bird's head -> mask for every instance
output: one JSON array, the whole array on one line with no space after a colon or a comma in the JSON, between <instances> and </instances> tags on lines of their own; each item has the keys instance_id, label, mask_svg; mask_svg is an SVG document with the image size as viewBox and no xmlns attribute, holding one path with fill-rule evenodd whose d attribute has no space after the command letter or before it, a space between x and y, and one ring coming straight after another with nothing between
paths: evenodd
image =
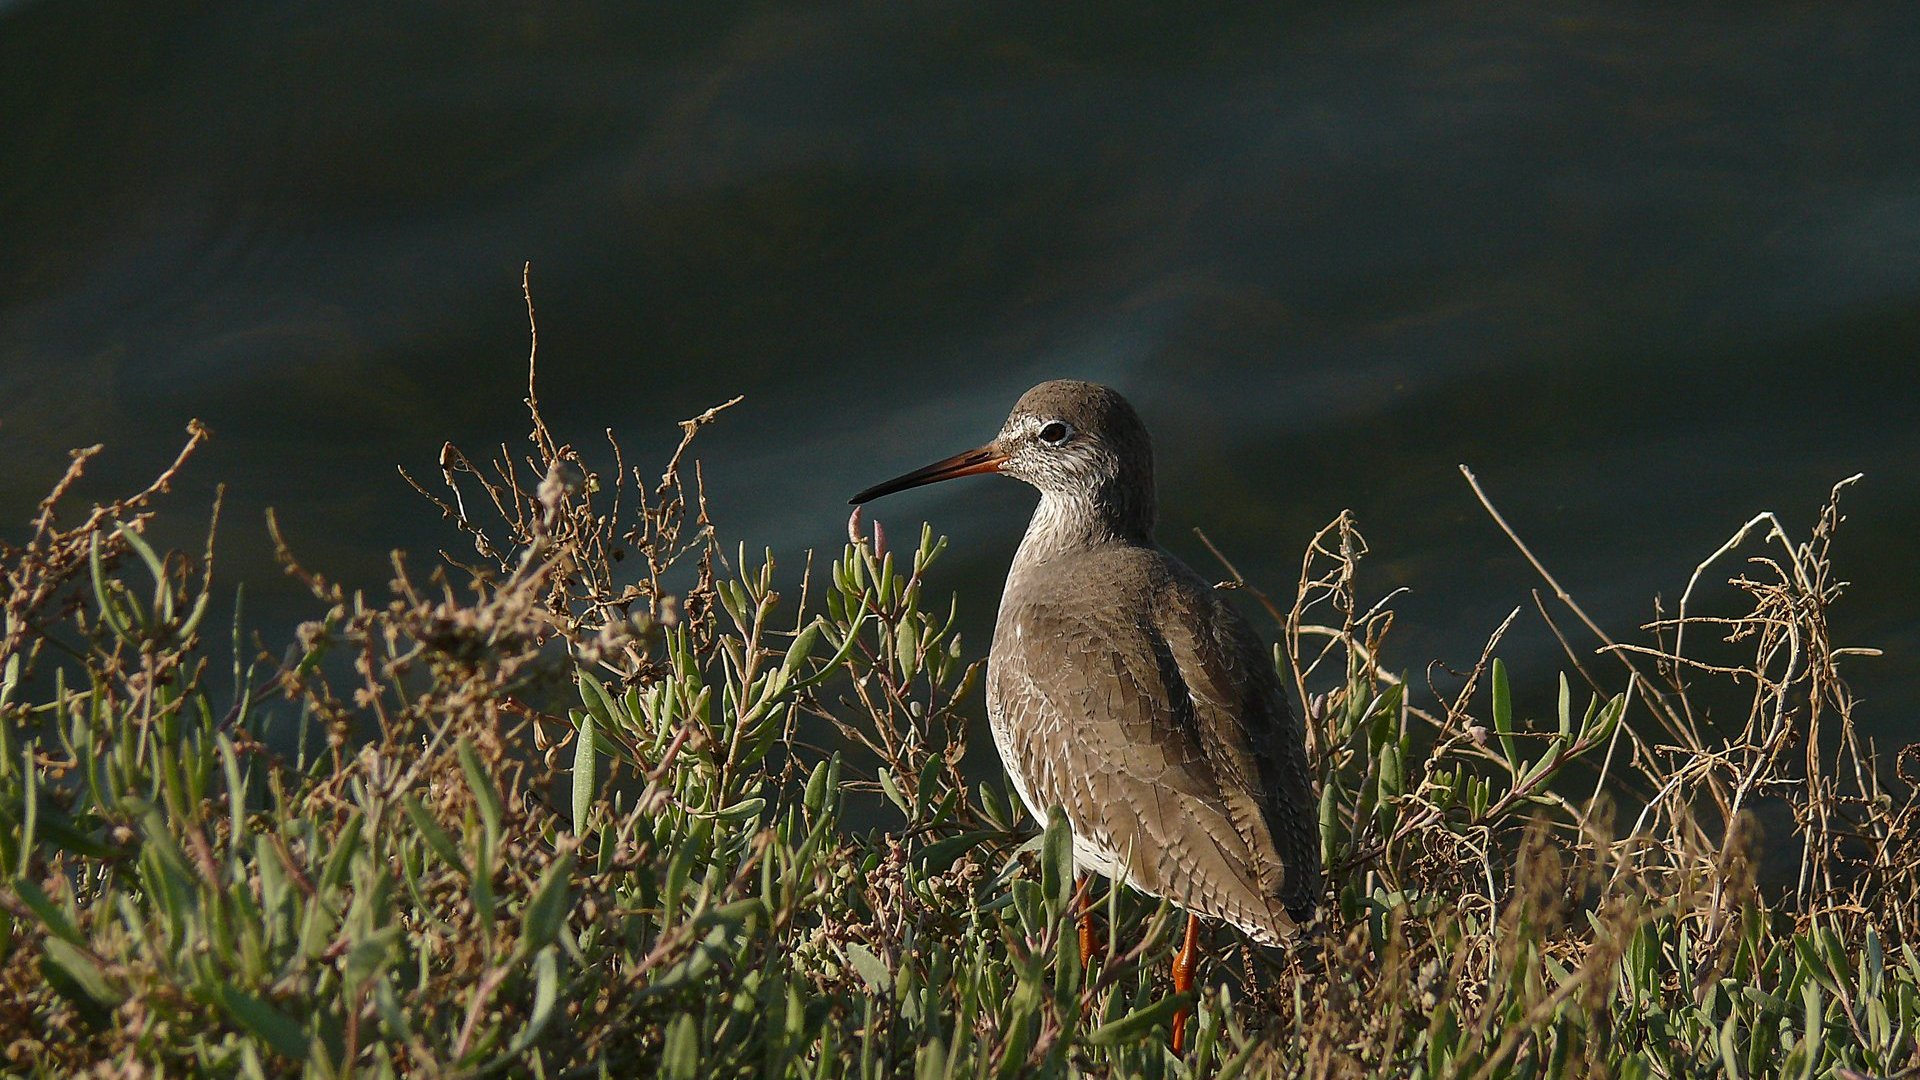
<instances>
[{"instance_id":1,"label":"bird's head","mask_svg":"<svg viewBox=\"0 0 1920 1080\"><path fill-rule=\"evenodd\" d=\"M996 437L983 446L958 454L865 490L850 500L856 505L887 494L964 475L999 471L1028 483L1061 505L1084 505L1088 511L1129 531L1147 532L1151 528L1154 506L1151 441L1136 411L1116 390L1098 384L1067 379L1040 383L1021 396Z\"/></svg>"}]
</instances>

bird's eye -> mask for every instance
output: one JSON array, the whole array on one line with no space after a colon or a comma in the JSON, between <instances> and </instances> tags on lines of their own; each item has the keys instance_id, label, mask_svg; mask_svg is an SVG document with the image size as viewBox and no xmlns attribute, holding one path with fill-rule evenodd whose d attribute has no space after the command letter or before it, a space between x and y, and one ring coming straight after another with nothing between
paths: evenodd
<instances>
[{"instance_id":1,"label":"bird's eye","mask_svg":"<svg viewBox=\"0 0 1920 1080\"><path fill-rule=\"evenodd\" d=\"M1066 422L1055 420L1047 423L1039 430L1037 437L1042 444L1055 447L1064 445L1070 438L1072 434L1072 428Z\"/></svg>"}]
</instances>

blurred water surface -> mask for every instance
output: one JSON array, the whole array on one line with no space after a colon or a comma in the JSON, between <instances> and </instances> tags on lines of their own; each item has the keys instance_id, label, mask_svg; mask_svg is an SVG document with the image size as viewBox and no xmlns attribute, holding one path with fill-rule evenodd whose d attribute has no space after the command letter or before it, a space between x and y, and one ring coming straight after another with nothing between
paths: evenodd
<instances>
[{"instance_id":1,"label":"blurred water surface","mask_svg":"<svg viewBox=\"0 0 1920 1080\"><path fill-rule=\"evenodd\" d=\"M306 560L351 583L380 588L391 545L425 554L452 539L393 471L402 462L429 476L443 439L477 450L524 432L522 262L532 262L548 418L581 443L611 425L641 462L663 457L679 419L741 392L748 398L701 442L714 508L728 536L790 556L842 536L847 494L989 436L1021 389L1047 376L1099 378L1130 394L1157 433L1165 542L1210 570L1189 529L1199 525L1257 581L1288 588L1311 531L1351 506L1371 540L1370 591L1405 586L1397 662L1470 664L1487 632L1537 581L1472 500L1454 466L1470 462L1541 556L1609 629L1627 636L1729 532L1762 508L1804 528L1834 481L1864 471L1838 553L1854 589L1835 615L1845 637L1890 650L1854 668L1875 731L1906 739L1920 651L1920 426L1920 6L1903 3L1686 5L1545 2L1426 5L818 5L96 3L0 2L0 522L14 537L73 446L104 440L99 492L151 475L198 415L218 436L177 496L171 524L184 544L217 479L230 484L221 576L249 582L250 621L276 640L311 609L274 570L261 521L271 504ZM973 651L983 652L998 584L1032 497L1012 482L975 479L880 504L897 537L926 517L958 541L941 583L962 589ZM1558 648L1536 626L1509 646L1523 677L1547 685Z\"/></svg>"}]
</instances>

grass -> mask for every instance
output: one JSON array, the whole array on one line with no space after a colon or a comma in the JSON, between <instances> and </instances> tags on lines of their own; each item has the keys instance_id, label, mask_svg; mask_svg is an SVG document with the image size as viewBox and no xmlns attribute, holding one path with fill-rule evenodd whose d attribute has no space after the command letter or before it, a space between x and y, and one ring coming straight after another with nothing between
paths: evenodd
<instances>
[{"instance_id":1,"label":"grass","mask_svg":"<svg viewBox=\"0 0 1920 1080\"><path fill-rule=\"evenodd\" d=\"M1568 645L1568 672L1511 673L1497 657L1503 626L1465 676L1415 686L1392 666L1390 607L1362 599L1363 538L1345 515L1311 540L1290 598L1236 582L1274 615L1280 665L1309 720L1328 885L1315 935L1286 953L1260 951L1216 929L1196 1001L1169 994L1173 910L1103 886L1107 950L1082 970L1070 916L1073 883L1065 824L1027 821L1001 781L970 786L960 769L979 704L980 645L958 637L937 570L943 540L894 547L856 522L839 557L792 572L721 543L684 456L706 413L657 477L615 461L601 471L549 431L532 396L532 437L517 458L478 465L450 447L428 493L472 552L421 569L396 554L387 596L347 592L281 549L317 612L283 652L267 652L210 611L212 553L154 552L142 537L170 481L205 433L146 491L76 512L67 494L97 448L78 454L17 546L0 553L0 1067L7 1075L820 1076L1848 1076L1908 1074L1920 1066L1913 747L1885 762L1858 733L1826 613L1841 591L1830 562L1839 490L1802 541L1771 515L1754 519L1695 578L1732 581L1748 602L1740 613L1658 612L1634 642ZM1599 634L1550 578L1538 614L1555 627ZM1184 1061L1165 1049L1173 1009L1191 1003L1197 1023ZM1516 710L1513 679L1558 692L1543 718ZM1787 869L1779 886L1758 884L1761 844ZM1760 836L1760 810L1790 822L1790 835Z\"/></svg>"}]
</instances>

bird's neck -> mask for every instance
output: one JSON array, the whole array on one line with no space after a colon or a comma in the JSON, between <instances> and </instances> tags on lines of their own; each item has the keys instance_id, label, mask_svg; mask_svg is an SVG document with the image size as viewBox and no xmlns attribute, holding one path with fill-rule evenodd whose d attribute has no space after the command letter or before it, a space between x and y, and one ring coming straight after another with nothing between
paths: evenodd
<instances>
[{"instance_id":1,"label":"bird's neck","mask_svg":"<svg viewBox=\"0 0 1920 1080\"><path fill-rule=\"evenodd\" d=\"M1151 544L1153 519L1153 497L1128 499L1106 490L1083 493L1043 492L1014 560L1016 568L1044 562L1063 554L1113 543Z\"/></svg>"}]
</instances>

